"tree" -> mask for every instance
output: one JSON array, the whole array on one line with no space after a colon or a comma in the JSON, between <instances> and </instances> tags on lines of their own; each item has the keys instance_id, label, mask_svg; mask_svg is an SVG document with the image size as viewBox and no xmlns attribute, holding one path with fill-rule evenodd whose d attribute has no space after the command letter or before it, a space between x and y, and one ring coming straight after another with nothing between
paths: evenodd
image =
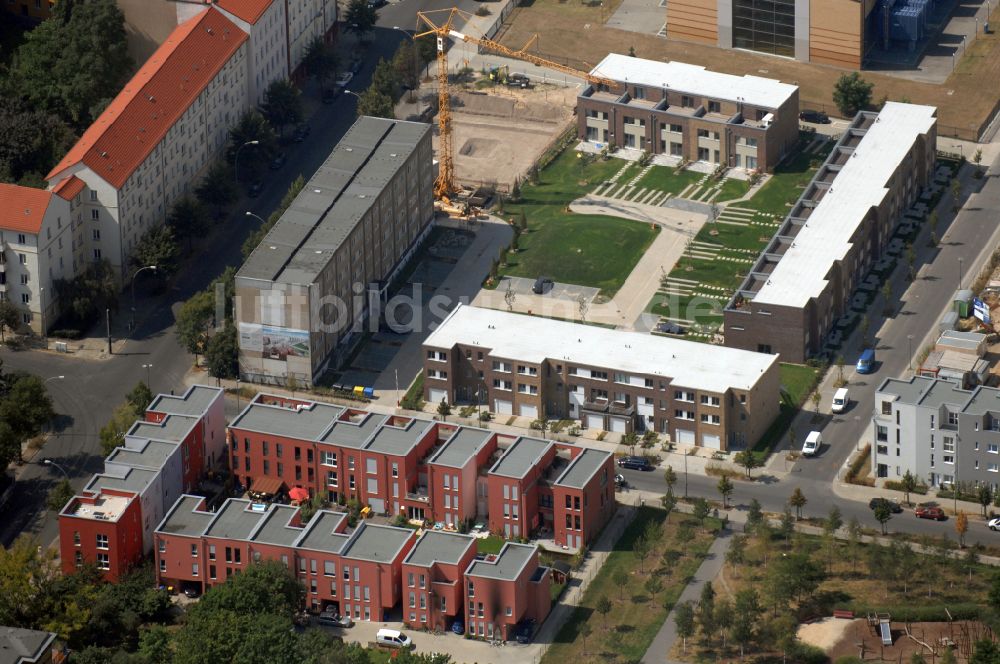
<instances>
[{"instance_id":1,"label":"tree","mask_svg":"<svg viewBox=\"0 0 1000 664\"><path fill-rule=\"evenodd\" d=\"M612 577L612 581L619 591L619 599L622 600L624 591L628 584L629 580L629 574L624 569L618 568L614 570Z\"/></svg>"},{"instance_id":2,"label":"tree","mask_svg":"<svg viewBox=\"0 0 1000 664\"><path fill-rule=\"evenodd\" d=\"M674 609L674 620L678 636L682 637L682 649L686 653L686 640L695 634L695 614L693 606L689 600L676 605Z\"/></svg>"},{"instance_id":3,"label":"tree","mask_svg":"<svg viewBox=\"0 0 1000 664\"><path fill-rule=\"evenodd\" d=\"M608 614L612 609L612 602L604 595L600 595L595 602L595 609L601 616L603 621L605 621ZM606 628L606 621L605 623Z\"/></svg>"},{"instance_id":4,"label":"tree","mask_svg":"<svg viewBox=\"0 0 1000 664\"><path fill-rule=\"evenodd\" d=\"M955 525L954 527L959 539L959 546L964 549L964 540L969 527L968 518L964 511L960 511L956 516Z\"/></svg>"},{"instance_id":5,"label":"tree","mask_svg":"<svg viewBox=\"0 0 1000 664\"><path fill-rule=\"evenodd\" d=\"M670 513L676 508L677 500L672 492L668 490L660 499L661 505L666 512L666 520L669 520Z\"/></svg>"},{"instance_id":6,"label":"tree","mask_svg":"<svg viewBox=\"0 0 1000 664\"><path fill-rule=\"evenodd\" d=\"M747 519L746 523L747 529L753 530L764 521L764 516L760 502L755 498L753 498L750 503L747 513Z\"/></svg>"},{"instance_id":7,"label":"tree","mask_svg":"<svg viewBox=\"0 0 1000 664\"><path fill-rule=\"evenodd\" d=\"M621 439L621 443L623 446L628 448L630 456L635 454L635 447L639 441L639 437L633 430L622 435Z\"/></svg>"},{"instance_id":8,"label":"tree","mask_svg":"<svg viewBox=\"0 0 1000 664\"><path fill-rule=\"evenodd\" d=\"M914 248L911 242L907 242L905 248L906 257L908 269L908 279L912 282L915 278L916 274L914 269L916 257Z\"/></svg>"},{"instance_id":9,"label":"tree","mask_svg":"<svg viewBox=\"0 0 1000 664\"><path fill-rule=\"evenodd\" d=\"M394 101L399 97L399 89L401 81L397 71L392 62L380 58L373 72L371 86L387 97Z\"/></svg>"},{"instance_id":10,"label":"tree","mask_svg":"<svg viewBox=\"0 0 1000 664\"><path fill-rule=\"evenodd\" d=\"M235 167L235 179L239 181L247 179L254 174L277 152L278 146L277 136L265 117L258 110L249 110L242 115L237 123L230 130L230 140L226 150L226 161ZM244 178L239 178L242 172Z\"/></svg>"},{"instance_id":11,"label":"tree","mask_svg":"<svg viewBox=\"0 0 1000 664\"><path fill-rule=\"evenodd\" d=\"M392 119L395 117L393 100L381 92L373 86L369 86L359 97L357 104L357 114L359 117L364 116L368 116Z\"/></svg>"},{"instance_id":12,"label":"tree","mask_svg":"<svg viewBox=\"0 0 1000 664\"><path fill-rule=\"evenodd\" d=\"M322 93L325 89L325 83L337 70L339 63L339 59L334 48L326 44L322 37L316 37L310 42L303 60L308 75L316 80Z\"/></svg>"},{"instance_id":13,"label":"tree","mask_svg":"<svg viewBox=\"0 0 1000 664\"><path fill-rule=\"evenodd\" d=\"M669 464L664 471L664 481L667 486L668 493L673 494L673 488L677 481L677 477L676 473L673 469Z\"/></svg>"},{"instance_id":14,"label":"tree","mask_svg":"<svg viewBox=\"0 0 1000 664\"><path fill-rule=\"evenodd\" d=\"M37 376L26 374L19 374L9 385L7 393L0 402L0 421L5 422L18 441L16 460L21 461L20 442L39 435L43 425L50 421L55 415L51 399L48 394L43 381Z\"/></svg>"},{"instance_id":15,"label":"tree","mask_svg":"<svg viewBox=\"0 0 1000 664\"><path fill-rule=\"evenodd\" d=\"M588 621L582 621L577 628L577 633L581 640L584 656L588 655L587 654L586 640L592 634L592 629Z\"/></svg>"},{"instance_id":16,"label":"tree","mask_svg":"<svg viewBox=\"0 0 1000 664\"><path fill-rule=\"evenodd\" d=\"M161 625L143 626L140 631L138 653L150 664L169 664L172 658L170 649L171 635L167 628Z\"/></svg>"},{"instance_id":17,"label":"tree","mask_svg":"<svg viewBox=\"0 0 1000 664\"><path fill-rule=\"evenodd\" d=\"M205 336L212 323L215 310L215 301L214 294L208 291L200 291L182 304L176 316L175 332L182 347L188 352L197 355L204 351Z\"/></svg>"},{"instance_id":18,"label":"tree","mask_svg":"<svg viewBox=\"0 0 1000 664\"><path fill-rule=\"evenodd\" d=\"M195 190L198 200L204 205L214 207L216 219L221 216L223 208L236 200L238 193L234 182L232 170L225 161L217 161L210 166L205 176ZM178 231L183 237L190 237L191 233ZM176 212L176 203L174 208Z\"/></svg>"},{"instance_id":19,"label":"tree","mask_svg":"<svg viewBox=\"0 0 1000 664\"><path fill-rule=\"evenodd\" d=\"M723 499L723 508L728 509L728 500L734 490L734 485L727 475L723 475L717 484L717 489Z\"/></svg>"},{"instance_id":20,"label":"tree","mask_svg":"<svg viewBox=\"0 0 1000 664\"><path fill-rule=\"evenodd\" d=\"M509 312L512 311L514 304L516 300L516 293L513 289L513 282L508 280L508 286L504 294L504 299L507 306Z\"/></svg>"},{"instance_id":21,"label":"tree","mask_svg":"<svg viewBox=\"0 0 1000 664\"><path fill-rule=\"evenodd\" d=\"M130 403L126 402L117 406L109 421L99 430L99 439L101 444L102 456L107 456L116 448L123 445L125 436L127 432L141 415L141 411L136 410Z\"/></svg>"},{"instance_id":22,"label":"tree","mask_svg":"<svg viewBox=\"0 0 1000 664\"><path fill-rule=\"evenodd\" d=\"M156 273L163 275L170 275L177 269L180 254L180 250L173 227L169 225L156 226L145 233L133 250L131 260L133 271L148 266L156 266Z\"/></svg>"},{"instance_id":23,"label":"tree","mask_svg":"<svg viewBox=\"0 0 1000 664\"><path fill-rule=\"evenodd\" d=\"M958 664L954 653L954 649L950 646L947 646L942 653L940 661L940 664Z\"/></svg>"},{"instance_id":24,"label":"tree","mask_svg":"<svg viewBox=\"0 0 1000 664\"><path fill-rule=\"evenodd\" d=\"M760 467L762 464L760 460L753 452L754 451L748 449L737 452L734 458L736 464L744 468L747 479L752 479L751 472L754 468Z\"/></svg>"},{"instance_id":25,"label":"tree","mask_svg":"<svg viewBox=\"0 0 1000 664\"><path fill-rule=\"evenodd\" d=\"M711 582L705 582L702 588L696 614L697 621L703 638L706 642L710 642L712 636L716 626L715 619L715 592Z\"/></svg>"},{"instance_id":26,"label":"tree","mask_svg":"<svg viewBox=\"0 0 1000 664\"><path fill-rule=\"evenodd\" d=\"M847 526L848 540L847 538L848 548L852 563L852 569L856 569L857 559L861 544L861 539L863 532L862 526L856 517L852 517Z\"/></svg>"},{"instance_id":27,"label":"tree","mask_svg":"<svg viewBox=\"0 0 1000 664\"><path fill-rule=\"evenodd\" d=\"M829 511L823 526L824 531L834 535L843 525L843 520L841 512L835 504Z\"/></svg>"},{"instance_id":28,"label":"tree","mask_svg":"<svg viewBox=\"0 0 1000 664\"><path fill-rule=\"evenodd\" d=\"M905 500L908 505L910 504L910 495L917 487L918 482L916 476L909 470L907 470L901 479L900 483L900 487L903 491Z\"/></svg>"},{"instance_id":29,"label":"tree","mask_svg":"<svg viewBox=\"0 0 1000 664\"><path fill-rule=\"evenodd\" d=\"M862 315L859 325L861 336L862 346L867 345L867 342L870 325L870 319L866 312L865 314Z\"/></svg>"},{"instance_id":30,"label":"tree","mask_svg":"<svg viewBox=\"0 0 1000 664\"><path fill-rule=\"evenodd\" d=\"M103 315L107 308L117 312L120 277L107 259L87 265L82 273L72 280L57 279L54 283L54 289L60 302L67 308L64 314L70 323L77 324L82 327L89 326L98 315Z\"/></svg>"},{"instance_id":31,"label":"tree","mask_svg":"<svg viewBox=\"0 0 1000 664\"><path fill-rule=\"evenodd\" d=\"M231 320L227 319L223 329L209 338L205 350L205 360L210 376L220 379L229 379L236 378L239 374L239 367L238 356L239 350L237 329Z\"/></svg>"},{"instance_id":32,"label":"tree","mask_svg":"<svg viewBox=\"0 0 1000 664\"><path fill-rule=\"evenodd\" d=\"M882 535L887 534L886 525L892 517L892 513L889 505L887 501L880 501L876 506L874 510L874 516L880 525Z\"/></svg>"},{"instance_id":33,"label":"tree","mask_svg":"<svg viewBox=\"0 0 1000 664\"><path fill-rule=\"evenodd\" d=\"M802 510L808 501L800 487L796 487L789 499L789 505L795 509L796 519L801 519L802 515Z\"/></svg>"},{"instance_id":34,"label":"tree","mask_svg":"<svg viewBox=\"0 0 1000 664\"><path fill-rule=\"evenodd\" d=\"M437 414L441 417L442 421L446 421L447 416L451 415L452 408L448 401L443 397L440 402L437 408Z\"/></svg>"},{"instance_id":35,"label":"tree","mask_svg":"<svg viewBox=\"0 0 1000 664\"><path fill-rule=\"evenodd\" d=\"M989 485L985 484L980 484L976 490L976 497L982 508L982 516L986 517L987 508L989 507L993 499L993 493Z\"/></svg>"},{"instance_id":36,"label":"tree","mask_svg":"<svg viewBox=\"0 0 1000 664\"><path fill-rule=\"evenodd\" d=\"M818 418L819 416L819 412L821 400L821 396L818 389L812 392L811 399L814 405L815 417Z\"/></svg>"},{"instance_id":37,"label":"tree","mask_svg":"<svg viewBox=\"0 0 1000 664\"><path fill-rule=\"evenodd\" d=\"M58 115L81 132L93 122L109 100L117 95L132 71L132 61L128 54L123 14L112 0L90 0L86 2L56 3L51 18L25 34L25 41L18 49L9 72L13 94L34 109Z\"/></svg>"},{"instance_id":38,"label":"tree","mask_svg":"<svg viewBox=\"0 0 1000 664\"><path fill-rule=\"evenodd\" d=\"M644 562L649 556L652 550L653 543L646 536L639 536L633 543L633 553L635 557L639 562L640 566L640 572L644 572Z\"/></svg>"},{"instance_id":39,"label":"tree","mask_svg":"<svg viewBox=\"0 0 1000 664\"><path fill-rule=\"evenodd\" d=\"M962 194L962 185L960 180L956 178L953 178L950 183L950 191L954 202L953 207L956 211L959 207L959 200Z\"/></svg>"},{"instance_id":40,"label":"tree","mask_svg":"<svg viewBox=\"0 0 1000 664\"><path fill-rule=\"evenodd\" d=\"M975 643L974 649L972 657L968 660L969 664L1000 664L1000 646L995 642L989 639L981 639Z\"/></svg>"},{"instance_id":41,"label":"tree","mask_svg":"<svg viewBox=\"0 0 1000 664\"><path fill-rule=\"evenodd\" d=\"M187 240L188 247L190 251L192 239L204 237L208 229L208 217L200 203L195 199L186 195L174 204L167 218L167 226L155 228L146 234L148 235L154 231L170 227L179 237ZM160 265L160 263L150 261L140 264L149 265ZM170 261L176 261L175 255Z\"/></svg>"},{"instance_id":42,"label":"tree","mask_svg":"<svg viewBox=\"0 0 1000 664\"><path fill-rule=\"evenodd\" d=\"M834 87L833 100L844 117L852 118L860 111L869 107L871 103L873 84L866 81L856 71L841 75Z\"/></svg>"},{"instance_id":43,"label":"tree","mask_svg":"<svg viewBox=\"0 0 1000 664\"><path fill-rule=\"evenodd\" d=\"M74 490L68 479L64 478L55 485L50 491L47 498L46 505L49 510L56 513L60 512L63 508L75 494Z\"/></svg>"},{"instance_id":44,"label":"tree","mask_svg":"<svg viewBox=\"0 0 1000 664\"><path fill-rule=\"evenodd\" d=\"M780 517L779 529L778 530L785 541L788 542L794 532L795 523L790 508L786 506Z\"/></svg>"},{"instance_id":45,"label":"tree","mask_svg":"<svg viewBox=\"0 0 1000 664\"><path fill-rule=\"evenodd\" d=\"M732 637L740 646L741 659L743 656L745 647L753 638L761 611L758 594L752 589L745 589L737 592L734 602L733 620L730 627L730 633Z\"/></svg>"},{"instance_id":46,"label":"tree","mask_svg":"<svg viewBox=\"0 0 1000 664\"><path fill-rule=\"evenodd\" d=\"M704 525L704 520L708 517L710 510L710 505L706 499L699 497L694 502L692 515L697 519L698 519L700 524Z\"/></svg>"},{"instance_id":47,"label":"tree","mask_svg":"<svg viewBox=\"0 0 1000 664\"><path fill-rule=\"evenodd\" d=\"M265 116L273 127L278 129L279 135L283 135L284 128L290 124L297 124L303 120L303 108L299 90L290 82L286 80L275 80L270 84L265 92L265 97L262 109Z\"/></svg>"},{"instance_id":48,"label":"tree","mask_svg":"<svg viewBox=\"0 0 1000 664\"><path fill-rule=\"evenodd\" d=\"M360 41L364 41L367 35L373 30L378 19L378 11L365 0L351 0L348 5L345 17L346 29L357 37Z\"/></svg>"},{"instance_id":49,"label":"tree","mask_svg":"<svg viewBox=\"0 0 1000 664\"><path fill-rule=\"evenodd\" d=\"M883 314L888 317L892 315L894 308L894 304L892 301L892 286L888 279L882 283L881 292L883 299Z\"/></svg>"},{"instance_id":50,"label":"tree","mask_svg":"<svg viewBox=\"0 0 1000 664\"><path fill-rule=\"evenodd\" d=\"M4 341L4 334L5 330L16 331L21 323L21 309L9 299L5 299L0 302L0 342Z\"/></svg>"},{"instance_id":51,"label":"tree","mask_svg":"<svg viewBox=\"0 0 1000 664\"><path fill-rule=\"evenodd\" d=\"M414 92L419 86L419 76L418 72L420 64L418 49L412 40L401 40L392 60L392 65L395 71L396 79L402 87L410 91L410 102L414 101Z\"/></svg>"},{"instance_id":52,"label":"tree","mask_svg":"<svg viewBox=\"0 0 1000 664\"><path fill-rule=\"evenodd\" d=\"M747 536L736 535L731 538L729 549L726 554L726 562L730 564L734 569L745 562L745 558L747 542Z\"/></svg>"},{"instance_id":53,"label":"tree","mask_svg":"<svg viewBox=\"0 0 1000 664\"><path fill-rule=\"evenodd\" d=\"M27 186L36 186L31 180L38 180L38 188L46 188L42 176L50 171L72 145L75 137L73 131L64 120L55 113L31 107L28 103L12 94L6 95L0 90L0 177L6 182L12 182Z\"/></svg>"},{"instance_id":54,"label":"tree","mask_svg":"<svg viewBox=\"0 0 1000 664\"><path fill-rule=\"evenodd\" d=\"M143 413L147 409L154 399L154 395L144 381L139 381L135 386L126 396L126 401L137 413Z\"/></svg>"}]
</instances>

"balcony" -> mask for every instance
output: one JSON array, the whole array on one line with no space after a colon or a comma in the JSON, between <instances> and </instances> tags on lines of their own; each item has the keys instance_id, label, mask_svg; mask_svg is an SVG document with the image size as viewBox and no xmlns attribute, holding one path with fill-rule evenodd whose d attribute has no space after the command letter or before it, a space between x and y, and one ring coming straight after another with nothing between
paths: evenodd
<instances>
[{"instance_id":1,"label":"balcony","mask_svg":"<svg viewBox=\"0 0 1000 664\"><path fill-rule=\"evenodd\" d=\"M582 406L583 410L599 413L604 413L608 412L609 404L606 400L600 400L598 401L585 401Z\"/></svg>"},{"instance_id":2,"label":"balcony","mask_svg":"<svg viewBox=\"0 0 1000 664\"><path fill-rule=\"evenodd\" d=\"M416 492L407 492L405 496L407 500L415 501L425 503L429 503L429 498L428 491L426 486L422 486L417 488Z\"/></svg>"},{"instance_id":3,"label":"balcony","mask_svg":"<svg viewBox=\"0 0 1000 664\"><path fill-rule=\"evenodd\" d=\"M630 404L619 402L613 402L609 407L608 411L610 414L628 416L633 416L635 412L634 406Z\"/></svg>"}]
</instances>

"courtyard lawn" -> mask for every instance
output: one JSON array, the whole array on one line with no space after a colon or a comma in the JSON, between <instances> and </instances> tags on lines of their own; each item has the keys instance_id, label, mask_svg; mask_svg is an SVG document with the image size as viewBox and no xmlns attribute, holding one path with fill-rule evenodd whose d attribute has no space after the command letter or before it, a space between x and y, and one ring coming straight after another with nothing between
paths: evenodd
<instances>
[{"instance_id":1,"label":"courtyard lawn","mask_svg":"<svg viewBox=\"0 0 1000 664\"><path fill-rule=\"evenodd\" d=\"M754 454L764 462L777 443L785 437L792 422L816 384L820 376L819 369L810 366L787 363L780 363L781 399L778 416L753 447ZM798 435L804 435L803 431Z\"/></svg>"},{"instance_id":2,"label":"courtyard lawn","mask_svg":"<svg viewBox=\"0 0 1000 664\"><path fill-rule=\"evenodd\" d=\"M703 178L704 174L686 170L678 172L674 167L654 166L651 170L638 181L637 188L650 188L677 195L690 185L694 185Z\"/></svg>"},{"instance_id":3,"label":"courtyard lawn","mask_svg":"<svg viewBox=\"0 0 1000 664\"><path fill-rule=\"evenodd\" d=\"M476 539L477 547L477 552L481 554L495 554L499 553L505 543L505 539L491 534L489 537Z\"/></svg>"},{"instance_id":4,"label":"courtyard lawn","mask_svg":"<svg viewBox=\"0 0 1000 664\"><path fill-rule=\"evenodd\" d=\"M529 232L518 236L519 250L508 257L508 264L499 274L534 279L542 274L559 282L599 288L604 296L610 298L621 286L652 242L659 228L619 218L599 215L578 215L567 211L570 202L591 192L596 186L612 177L625 164L619 159L595 160L588 164L578 159L574 150L566 149L548 166L540 172L538 185L523 184L520 203L506 205L504 217L517 219L523 211L527 219Z\"/></svg>"},{"instance_id":5,"label":"courtyard lawn","mask_svg":"<svg viewBox=\"0 0 1000 664\"><path fill-rule=\"evenodd\" d=\"M715 200L719 202L723 202L743 197L749 192L750 186L748 181L730 178L723 182L720 193Z\"/></svg>"},{"instance_id":6,"label":"courtyard lawn","mask_svg":"<svg viewBox=\"0 0 1000 664\"><path fill-rule=\"evenodd\" d=\"M797 153L776 167L769 181L748 201L740 206L754 209L762 213L776 215L783 218L801 194L832 148L833 143L828 141L821 152L809 153L802 151L811 141L811 137L804 137L800 139Z\"/></svg>"},{"instance_id":7,"label":"courtyard lawn","mask_svg":"<svg viewBox=\"0 0 1000 664\"><path fill-rule=\"evenodd\" d=\"M709 517L702 526L690 515L673 513L665 523L666 511L646 506L641 508L589 585L580 604L560 630L542 660L542 664L560 664L564 662L609 661L640 661L673 605L704 558L720 522ZM632 546L644 535L652 542L651 553L643 560L638 559ZM596 610L601 597L611 601L611 611L603 616ZM591 633L585 640L579 632L583 623L589 623ZM620 572L625 572L626 584L620 587L615 581Z\"/></svg>"}]
</instances>

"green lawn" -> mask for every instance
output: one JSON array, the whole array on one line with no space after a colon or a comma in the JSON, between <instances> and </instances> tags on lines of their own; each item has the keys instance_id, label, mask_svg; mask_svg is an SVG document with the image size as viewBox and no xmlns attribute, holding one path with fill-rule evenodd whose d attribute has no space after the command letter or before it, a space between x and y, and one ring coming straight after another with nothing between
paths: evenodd
<instances>
[{"instance_id":1,"label":"green lawn","mask_svg":"<svg viewBox=\"0 0 1000 664\"><path fill-rule=\"evenodd\" d=\"M696 183L703 178L704 174L686 170L678 172L675 168L662 166L654 166L637 184L637 188L651 188L677 195L681 193L685 188Z\"/></svg>"},{"instance_id":2,"label":"green lawn","mask_svg":"<svg viewBox=\"0 0 1000 664\"><path fill-rule=\"evenodd\" d=\"M493 535L486 538L480 538L476 540L477 544L477 552L481 554L495 554L500 552L506 540L504 538Z\"/></svg>"},{"instance_id":3,"label":"green lawn","mask_svg":"<svg viewBox=\"0 0 1000 664\"><path fill-rule=\"evenodd\" d=\"M664 524L666 513L662 510L646 506L641 508L589 585L579 605L557 634L552 645L541 660L543 664L561 664L566 662L613 661L637 662L641 659L674 604L702 561L714 537L712 533L720 526L717 520L708 519L703 527L693 517L676 513ZM651 524L662 524L662 534L654 541L649 557L644 560L637 559L632 546ZM602 596L612 601L611 611L603 616L595 609ZM625 571L628 581L621 589L614 581L617 572ZM663 588L651 593L647 584L652 577L658 579ZM591 634L585 640L580 634L580 626L585 622L590 624Z\"/></svg>"},{"instance_id":4,"label":"green lawn","mask_svg":"<svg viewBox=\"0 0 1000 664\"><path fill-rule=\"evenodd\" d=\"M720 193L715 200L719 202L727 201L740 198L748 193L750 188L749 182L745 180L741 180L733 178L729 178L723 182Z\"/></svg>"},{"instance_id":5,"label":"green lawn","mask_svg":"<svg viewBox=\"0 0 1000 664\"><path fill-rule=\"evenodd\" d=\"M800 151L777 167L768 182L749 201L739 206L755 209L762 213L784 217L801 194L832 147L832 142L828 142L823 151L815 154ZM802 138L798 146L800 150L807 146L811 138Z\"/></svg>"},{"instance_id":6,"label":"green lawn","mask_svg":"<svg viewBox=\"0 0 1000 664\"><path fill-rule=\"evenodd\" d=\"M604 296L611 297L621 286L652 241L659 229L642 223L600 215L579 215L568 212L568 203L590 192L600 183L608 179L622 167L622 160L612 159L606 162L598 159L584 165L572 149L567 149L539 174L539 185L523 185L521 201L517 204L507 204L504 216L516 218L523 211L528 221L529 232L519 237L519 252L509 255L507 267L500 270L500 274L533 279L543 274L556 281L599 288Z\"/></svg>"},{"instance_id":7,"label":"green lawn","mask_svg":"<svg viewBox=\"0 0 1000 664\"><path fill-rule=\"evenodd\" d=\"M787 434L789 427L815 385L819 375L819 369L810 366L786 363L780 363L780 377L782 393L779 415L753 447L756 456L762 461L770 454L775 444L781 441Z\"/></svg>"}]
</instances>

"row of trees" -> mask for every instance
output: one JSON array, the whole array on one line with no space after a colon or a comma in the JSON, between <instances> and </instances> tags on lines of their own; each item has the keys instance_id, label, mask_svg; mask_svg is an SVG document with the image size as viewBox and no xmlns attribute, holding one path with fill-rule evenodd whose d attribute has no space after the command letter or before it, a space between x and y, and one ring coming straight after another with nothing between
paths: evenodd
<instances>
[{"instance_id":1,"label":"row of trees","mask_svg":"<svg viewBox=\"0 0 1000 664\"><path fill-rule=\"evenodd\" d=\"M403 40L399 45L392 59L388 61L380 58L373 73L371 84L360 96L357 107L358 115L390 118L394 118L394 106L405 90L415 91L419 86L419 71L425 63L434 57L435 49L434 41L427 39Z\"/></svg>"},{"instance_id":2,"label":"row of trees","mask_svg":"<svg viewBox=\"0 0 1000 664\"><path fill-rule=\"evenodd\" d=\"M54 4L51 17L25 34L25 40L18 48L9 66L0 71L0 180L43 188L45 174L55 165L76 139L97 117L118 93L130 75L133 64L128 54L123 15L113 0L76 0Z\"/></svg>"},{"instance_id":3,"label":"row of trees","mask_svg":"<svg viewBox=\"0 0 1000 664\"><path fill-rule=\"evenodd\" d=\"M48 394L43 380L36 376L18 371L4 373L2 360L0 360L0 468L5 468L10 462L22 460L22 442L40 434L44 425L50 421L55 415L51 399Z\"/></svg>"}]
</instances>

